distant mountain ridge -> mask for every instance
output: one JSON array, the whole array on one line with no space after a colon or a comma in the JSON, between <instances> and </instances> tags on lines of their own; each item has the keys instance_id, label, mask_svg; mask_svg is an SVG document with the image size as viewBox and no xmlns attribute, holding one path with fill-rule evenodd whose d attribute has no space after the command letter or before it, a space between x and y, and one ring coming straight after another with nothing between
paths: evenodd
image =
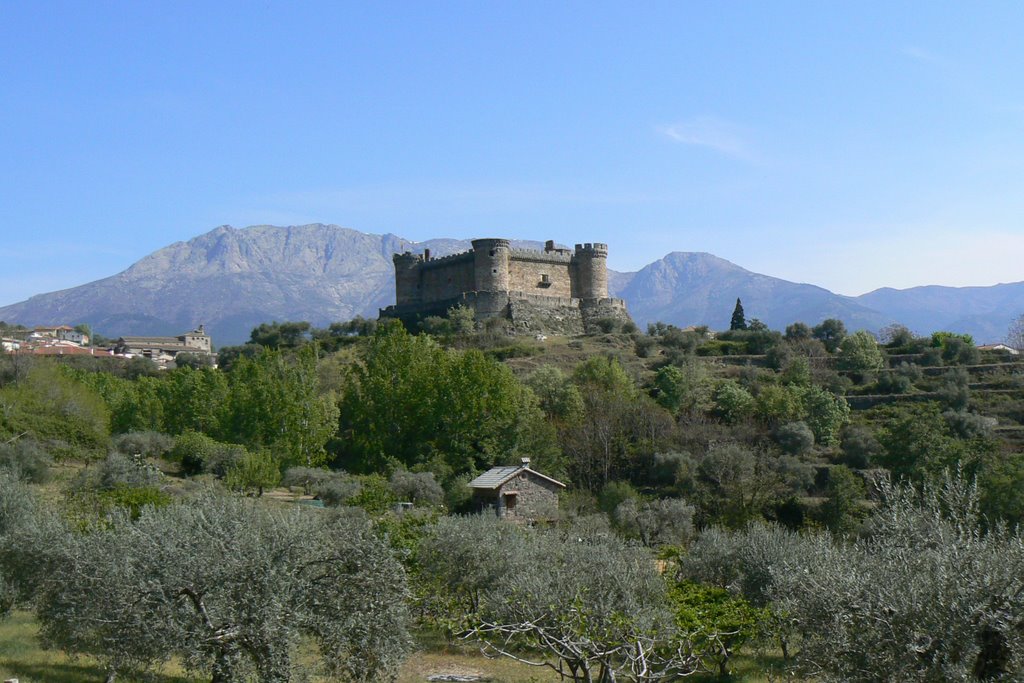
<instances>
[{"instance_id":1,"label":"distant mountain ridge","mask_svg":"<svg viewBox=\"0 0 1024 683\"><path fill-rule=\"evenodd\" d=\"M315 224L289 227L257 226L239 229L224 225L185 242L177 242L150 254L119 274L66 290L37 295L25 301L0 308L0 320L28 325L87 322L103 336L181 333L203 322L218 346L245 342L253 326L274 320L307 320L319 326L360 315L375 318L379 309L394 302L392 254L406 250L444 255L470 249L470 240L437 239L416 243L392 234L374 235L332 225ZM1001 340L1010 322L1024 311L1024 282L984 287L919 287L906 290L881 289L858 297L841 296L814 285L794 283L749 271L711 254L674 252L634 273L609 272L610 293L625 299L633 318L641 325L658 320L678 325L705 324L717 330L727 327L736 297L742 298L748 319L757 317L776 330L797 320L813 324L830 317L842 319L849 328L876 330L897 320L922 333L942 329L973 334L980 342ZM541 243L512 240L515 247L540 248Z\"/></svg>"}]
</instances>

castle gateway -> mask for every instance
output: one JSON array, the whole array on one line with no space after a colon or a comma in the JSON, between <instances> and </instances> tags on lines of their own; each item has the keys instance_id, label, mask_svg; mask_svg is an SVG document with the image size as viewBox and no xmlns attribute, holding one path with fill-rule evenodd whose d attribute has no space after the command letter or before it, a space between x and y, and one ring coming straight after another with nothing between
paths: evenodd
<instances>
[{"instance_id":1,"label":"castle gateway","mask_svg":"<svg viewBox=\"0 0 1024 683\"><path fill-rule=\"evenodd\" d=\"M611 318L621 323L630 320L623 301L608 296L607 244L577 244L574 250L556 248L554 241L548 241L543 251L512 248L508 239L473 239L471 251L433 259L428 249L423 255L408 252L393 255L396 275L396 305L380 310L381 317L399 318L408 325L429 315L444 315L450 307L462 305L473 310L478 321L498 318L508 320L515 332L543 332L577 334L597 329L598 321Z\"/></svg>"}]
</instances>

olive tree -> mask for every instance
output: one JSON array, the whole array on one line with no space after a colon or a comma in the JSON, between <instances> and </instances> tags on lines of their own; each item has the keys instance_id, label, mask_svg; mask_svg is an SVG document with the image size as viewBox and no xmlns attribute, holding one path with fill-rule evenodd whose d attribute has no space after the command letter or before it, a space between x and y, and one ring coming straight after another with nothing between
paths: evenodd
<instances>
[{"instance_id":1,"label":"olive tree","mask_svg":"<svg viewBox=\"0 0 1024 683\"><path fill-rule=\"evenodd\" d=\"M322 673L347 681L392 680L407 646L404 571L381 541L377 540L363 518L321 511L271 508L221 493L207 493L179 505L144 509L137 520L116 512L89 530L69 529L37 508L35 516L51 520L47 523L33 522L34 531L4 534L4 575L18 577L22 595L31 595L45 644L70 652L94 654L111 674L144 671L175 655L190 672L207 672L215 683L254 678L263 682L286 682L311 663L309 655L296 656L299 646L316 645L315 667ZM7 568L7 553L30 560L34 570Z\"/></svg>"},{"instance_id":2,"label":"olive tree","mask_svg":"<svg viewBox=\"0 0 1024 683\"><path fill-rule=\"evenodd\" d=\"M1024 538L997 525L982 531L976 487L960 479L952 478L920 490L882 484L883 505L869 522L867 535L849 544L818 544L809 550L784 556L771 570L777 607L790 617L802 636L798 663L814 679L852 681L1019 680L1024 671L1024 601Z\"/></svg>"},{"instance_id":3,"label":"olive tree","mask_svg":"<svg viewBox=\"0 0 1024 683\"><path fill-rule=\"evenodd\" d=\"M647 551L627 545L609 533L574 527L564 530L520 529L490 521L449 519L439 524L423 544L423 567L440 587L451 586L452 593L463 596L449 616L451 625L462 638L478 643L485 654L509 657L528 664L553 668L563 679L582 682L613 681L645 682L665 680L695 672L702 666L702 658L675 626L664 583Z\"/></svg>"}]
</instances>

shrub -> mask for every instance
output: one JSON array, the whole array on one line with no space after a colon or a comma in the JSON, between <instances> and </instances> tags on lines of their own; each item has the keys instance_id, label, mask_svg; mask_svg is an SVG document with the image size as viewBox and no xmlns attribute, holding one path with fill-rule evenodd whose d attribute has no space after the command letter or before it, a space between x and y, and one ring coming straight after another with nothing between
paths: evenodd
<instances>
[{"instance_id":1,"label":"shrub","mask_svg":"<svg viewBox=\"0 0 1024 683\"><path fill-rule=\"evenodd\" d=\"M110 453L107 458L93 469L84 471L79 477L78 484L79 488L93 488L103 491L109 491L119 487L148 487L160 485L163 480L163 475L158 469L147 463L141 458L131 457L118 453Z\"/></svg>"},{"instance_id":2,"label":"shrub","mask_svg":"<svg viewBox=\"0 0 1024 683\"><path fill-rule=\"evenodd\" d=\"M776 430L775 437L777 442L784 452L794 455L799 455L810 451L814 445L814 434L808 425L801 421L783 424Z\"/></svg>"},{"instance_id":3,"label":"shrub","mask_svg":"<svg viewBox=\"0 0 1024 683\"><path fill-rule=\"evenodd\" d=\"M858 469L865 469L871 467L875 458L884 453L884 448L870 428L859 425L852 425L843 430L841 444L842 455L841 462L851 468Z\"/></svg>"},{"instance_id":4,"label":"shrub","mask_svg":"<svg viewBox=\"0 0 1024 683\"><path fill-rule=\"evenodd\" d=\"M442 488L437 482L432 472L423 472L415 473L403 470L395 470L390 479L390 486L392 494L400 501L410 501L417 505L437 505L441 503L444 497L444 492Z\"/></svg>"},{"instance_id":5,"label":"shrub","mask_svg":"<svg viewBox=\"0 0 1024 683\"><path fill-rule=\"evenodd\" d=\"M49 480L50 474L49 468L53 461L48 452L39 444L33 440L27 439L20 439L13 442L9 441L0 445L0 470L6 470L21 479L34 483L44 483Z\"/></svg>"},{"instance_id":6,"label":"shrub","mask_svg":"<svg viewBox=\"0 0 1024 683\"><path fill-rule=\"evenodd\" d=\"M339 477L325 480L316 485L315 489L316 495L327 507L334 507L348 505L351 500L360 493L362 487L356 479L349 477Z\"/></svg>"},{"instance_id":7,"label":"shrub","mask_svg":"<svg viewBox=\"0 0 1024 683\"><path fill-rule=\"evenodd\" d=\"M247 452L243 446L219 442L203 434L192 431L188 431L175 437L174 445L169 454L171 458L181 463L182 471L187 475L207 473L223 478L233 466L246 456Z\"/></svg>"},{"instance_id":8,"label":"shrub","mask_svg":"<svg viewBox=\"0 0 1024 683\"><path fill-rule=\"evenodd\" d=\"M281 483L283 486L290 487L301 486L306 495L310 495L319 486L324 482L329 480L337 476L335 473L323 468L313 468L301 466L297 466L287 469L283 476Z\"/></svg>"},{"instance_id":9,"label":"shrub","mask_svg":"<svg viewBox=\"0 0 1024 683\"><path fill-rule=\"evenodd\" d=\"M614 520L617 528L628 537L636 538L646 547L655 547L667 545L679 546L688 543L694 534L694 507L677 498L669 498L650 501L633 498L627 498L614 509Z\"/></svg>"},{"instance_id":10,"label":"shrub","mask_svg":"<svg viewBox=\"0 0 1024 683\"><path fill-rule=\"evenodd\" d=\"M175 445L174 437L155 431L139 431L117 435L113 440L113 448L117 451L126 455L140 455L147 458L152 457L161 457L169 453Z\"/></svg>"}]
</instances>

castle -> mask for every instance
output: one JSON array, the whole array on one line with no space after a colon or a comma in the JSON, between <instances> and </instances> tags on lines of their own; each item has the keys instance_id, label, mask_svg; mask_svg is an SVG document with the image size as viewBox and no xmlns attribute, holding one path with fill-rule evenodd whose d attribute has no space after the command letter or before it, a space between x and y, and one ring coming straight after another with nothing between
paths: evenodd
<instances>
[{"instance_id":1,"label":"castle","mask_svg":"<svg viewBox=\"0 0 1024 683\"><path fill-rule=\"evenodd\" d=\"M545 243L544 251L512 248L508 239L473 239L471 251L433 259L428 249L421 255L408 252L393 255L396 280L396 305L380 310L381 317L399 318L408 324L430 315L444 315L451 307L460 305L472 309L478 321L498 318L508 320L514 332L577 334L596 329L600 320L610 318L623 323L630 320L623 301L608 296L607 244L576 244L574 250L557 248L552 240Z\"/></svg>"}]
</instances>

